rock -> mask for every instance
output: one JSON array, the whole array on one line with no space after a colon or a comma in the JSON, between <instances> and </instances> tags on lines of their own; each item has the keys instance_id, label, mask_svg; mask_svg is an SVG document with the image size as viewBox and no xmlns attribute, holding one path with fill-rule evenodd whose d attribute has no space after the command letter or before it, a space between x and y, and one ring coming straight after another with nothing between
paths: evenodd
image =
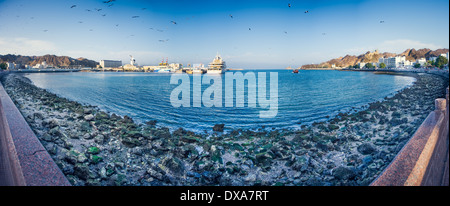
<instances>
[{"instance_id":1,"label":"rock","mask_svg":"<svg viewBox=\"0 0 450 206\"><path fill-rule=\"evenodd\" d=\"M330 124L329 126L328 124L328 129L332 131L335 130L339 129L340 127L336 125L332 124Z\"/></svg>"},{"instance_id":2,"label":"rock","mask_svg":"<svg viewBox=\"0 0 450 206\"><path fill-rule=\"evenodd\" d=\"M56 119L52 119L48 122L47 126L51 129L56 127L60 125L59 124L57 120Z\"/></svg>"},{"instance_id":3,"label":"rock","mask_svg":"<svg viewBox=\"0 0 450 206\"><path fill-rule=\"evenodd\" d=\"M173 173L178 175L183 173L184 169L184 165L183 165L182 161L175 157L171 157L167 156L161 161L161 165L162 165L168 169Z\"/></svg>"},{"instance_id":4,"label":"rock","mask_svg":"<svg viewBox=\"0 0 450 206\"><path fill-rule=\"evenodd\" d=\"M214 124L213 131L219 132L223 132L224 130L224 124L216 124L215 126Z\"/></svg>"},{"instance_id":5,"label":"rock","mask_svg":"<svg viewBox=\"0 0 450 206\"><path fill-rule=\"evenodd\" d=\"M96 154L100 153L100 149L97 147L89 147L87 151L88 154Z\"/></svg>"},{"instance_id":6,"label":"rock","mask_svg":"<svg viewBox=\"0 0 450 206\"><path fill-rule=\"evenodd\" d=\"M296 156L294 160L294 162L291 167L295 170L303 172L307 170L310 161L310 157L307 155L303 155L301 156Z\"/></svg>"},{"instance_id":7,"label":"rock","mask_svg":"<svg viewBox=\"0 0 450 206\"><path fill-rule=\"evenodd\" d=\"M100 134L96 136L95 135L94 141L99 144L103 144L105 140L105 139L104 135Z\"/></svg>"},{"instance_id":8,"label":"rock","mask_svg":"<svg viewBox=\"0 0 450 206\"><path fill-rule=\"evenodd\" d=\"M86 157L84 153L80 153L77 157L77 162L82 163L87 162L88 158Z\"/></svg>"},{"instance_id":9,"label":"rock","mask_svg":"<svg viewBox=\"0 0 450 206\"><path fill-rule=\"evenodd\" d=\"M249 182L251 183L256 181L256 175L254 174L251 174L247 175L244 179L244 181Z\"/></svg>"},{"instance_id":10,"label":"rock","mask_svg":"<svg viewBox=\"0 0 450 206\"><path fill-rule=\"evenodd\" d=\"M83 180L87 180L89 178L90 174L89 167L87 165L83 164L76 164L74 168L74 175Z\"/></svg>"},{"instance_id":11,"label":"rock","mask_svg":"<svg viewBox=\"0 0 450 206\"><path fill-rule=\"evenodd\" d=\"M92 114L92 109L90 108L84 108L83 111L84 114Z\"/></svg>"},{"instance_id":12,"label":"rock","mask_svg":"<svg viewBox=\"0 0 450 206\"><path fill-rule=\"evenodd\" d=\"M89 133L85 133L83 136L84 139L88 140L93 138L93 136Z\"/></svg>"},{"instance_id":13,"label":"rock","mask_svg":"<svg viewBox=\"0 0 450 206\"><path fill-rule=\"evenodd\" d=\"M335 177L336 178L340 180L348 180L353 179L356 175L356 173L351 169L347 167L346 167L341 166L333 170L333 174Z\"/></svg>"},{"instance_id":14,"label":"rock","mask_svg":"<svg viewBox=\"0 0 450 206\"><path fill-rule=\"evenodd\" d=\"M149 120L151 121L147 121L145 124L149 126L153 126L156 125L157 121L158 120Z\"/></svg>"},{"instance_id":15,"label":"rock","mask_svg":"<svg viewBox=\"0 0 450 206\"><path fill-rule=\"evenodd\" d=\"M94 120L94 116L91 114L84 116L84 120L89 121L93 121Z\"/></svg>"},{"instance_id":16,"label":"rock","mask_svg":"<svg viewBox=\"0 0 450 206\"><path fill-rule=\"evenodd\" d=\"M81 131L82 131L86 132L91 130L91 127L89 123L87 122L85 122L83 121L80 126Z\"/></svg>"},{"instance_id":17,"label":"rock","mask_svg":"<svg viewBox=\"0 0 450 206\"><path fill-rule=\"evenodd\" d=\"M372 144L368 143L364 143L357 147L358 152L359 152L364 155L366 155L374 153L377 151L375 147Z\"/></svg>"},{"instance_id":18,"label":"rock","mask_svg":"<svg viewBox=\"0 0 450 206\"><path fill-rule=\"evenodd\" d=\"M33 118L36 119L44 119L44 117L42 113L37 112L33 114Z\"/></svg>"},{"instance_id":19,"label":"rock","mask_svg":"<svg viewBox=\"0 0 450 206\"><path fill-rule=\"evenodd\" d=\"M95 119L96 121L101 120L105 120L109 119L109 115L105 112L101 111L97 113L96 112Z\"/></svg>"},{"instance_id":20,"label":"rock","mask_svg":"<svg viewBox=\"0 0 450 206\"><path fill-rule=\"evenodd\" d=\"M90 160L92 163L96 164L103 160L103 158L99 156L95 155L91 155Z\"/></svg>"}]
</instances>

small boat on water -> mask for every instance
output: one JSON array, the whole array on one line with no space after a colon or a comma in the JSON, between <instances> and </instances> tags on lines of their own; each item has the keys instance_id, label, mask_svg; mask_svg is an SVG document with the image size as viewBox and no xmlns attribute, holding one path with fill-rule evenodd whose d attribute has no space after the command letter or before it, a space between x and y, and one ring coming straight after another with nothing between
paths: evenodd
<instances>
[{"instance_id":1,"label":"small boat on water","mask_svg":"<svg viewBox=\"0 0 450 206\"><path fill-rule=\"evenodd\" d=\"M185 68L187 74L202 74L206 73L206 69L203 64L194 64L193 67L191 67Z\"/></svg>"},{"instance_id":2,"label":"small boat on water","mask_svg":"<svg viewBox=\"0 0 450 206\"><path fill-rule=\"evenodd\" d=\"M298 69L294 69L293 72L294 73L299 73L299 70Z\"/></svg>"}]
</instances>

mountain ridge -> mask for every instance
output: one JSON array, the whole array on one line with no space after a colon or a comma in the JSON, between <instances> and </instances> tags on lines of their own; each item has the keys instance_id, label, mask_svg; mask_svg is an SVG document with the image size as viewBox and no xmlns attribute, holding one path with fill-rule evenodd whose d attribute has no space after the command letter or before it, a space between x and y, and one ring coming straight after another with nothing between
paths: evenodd
<instances>
[{"instance_id":1,"label":"mountain ridge","mask_svg":"<svg viewBox=\"0 0 450 206\"><path fill-rule=\"evenodd\" d=\"M58 56L49 54L41 56L26 56L10 54L5 55L0 55L0 63L7 62L13 62L17 64L34 66L38 64L42 64L45 61L47 65L58 67L70 67L74 66L89 67L95 67L99 64L98 62L81 57L76 59L71 57L65 56Z\"/></svg>"},{"instance_id":2,"label":"mountain ridge","mask_svg":"<svg viewBox=\"0 0 450 206\"><path fill-rule=\"evenodd\" d=\"M378 62L379 58L388 58L398 56L405 56L407 60L412 61L416 61L417 59L424 58L428 59L430 57L436 57L443 53L449 52L449 49L439 49L433 50L426 48L424 48L417 50L413 48L412 49L408 49L403 52L399 54L386 52L380 54L377 49L373 52L369 51L363 54L359 55L347 55L343 57L336 58L319 64L310 64L302 65L302 68L330 68L333 64L337 67L346 67L358 64L359 63L367 63L372 62L370 63Z\"/></svg>"}]
</instances>

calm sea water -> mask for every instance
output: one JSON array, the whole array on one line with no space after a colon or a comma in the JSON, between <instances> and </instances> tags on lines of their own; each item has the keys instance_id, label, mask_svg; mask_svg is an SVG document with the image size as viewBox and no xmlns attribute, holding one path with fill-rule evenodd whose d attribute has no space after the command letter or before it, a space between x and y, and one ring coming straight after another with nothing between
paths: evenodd
<instances>
[{"instance_id":1,"label":"calm sea water","mask_svg":"<svg viewBox=\"0 0 450 206\"><path fill-rule=\"evenodd\" d=\"M170 102L170 95L173 89L179 85L170 84L170 74L132 73L44 73L25 74L36 85L60 96L85 104L95 105L106 111L129 116L140 123L150 120L157 120L159 125L175 129L181 127L195 131L212 131L212 127L216 124L225 124L225 129L234 129L238 128L255 129L265 126L267 128L298 128L302 124L309 124L315 121L322 121L331 118L341 112L351 111L353 107L358 108L372 102L383 99L412 84L415 80L411 77L375 74L368 72L334 71L300 71L299 75L286 70L248 70L241 73L252 72L268 72L278 72L278 112L275 118L259 118L259 112L265 109L258 107L254 108L244 107L240 108L234 107L186 107L174 108ZM202 85L202 91L209 87L211 85Z\"/></svg>"}]
</instances>

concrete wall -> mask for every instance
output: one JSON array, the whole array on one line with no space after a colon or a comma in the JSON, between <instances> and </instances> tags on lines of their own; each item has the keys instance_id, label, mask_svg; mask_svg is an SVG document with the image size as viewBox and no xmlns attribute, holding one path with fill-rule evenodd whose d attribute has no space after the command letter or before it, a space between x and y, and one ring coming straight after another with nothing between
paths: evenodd
<instances>
[{"instance_id":1,"label":"concrete wall","mask_svg":"<svg viewBox=\"0 0 450 206\"><path fill-rule=\"evenodd\" d=\"M0 83L0 153L2 157L0 165L4 165L4 173L0 170L0 178L4 179L4 185L29 186L70 186L69 182L40 142L25 120L22 115L8 95Z\"/></svg>"},{"instance_id":2,"label":"concrete wall","mask_svg":"<svg viewBox=\"0 0 450 206\"><path fill-rule=\"evenodd\" d=\"M407 144L402 149L391 163L371 185L374 186L435 186L448 185L448 173L449 117L449 92L447 87L447 92L446 99L437 99L435 102L435 111L431 112Z\"/></svg>"}]
</instances>

